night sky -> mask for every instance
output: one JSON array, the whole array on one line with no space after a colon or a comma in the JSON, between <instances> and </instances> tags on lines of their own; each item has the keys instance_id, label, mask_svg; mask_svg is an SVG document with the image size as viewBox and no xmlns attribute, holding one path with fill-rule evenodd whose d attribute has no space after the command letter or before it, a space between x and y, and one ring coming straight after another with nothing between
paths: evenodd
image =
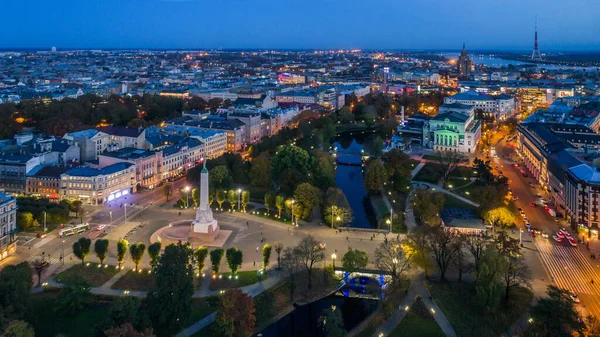
<instances>
[{"instance_id":1,"label":"night sky","mask_svg":"<svg viewBox=\"0 0 600 337\"><path fill-rule=\"evenodd\" d=\"M203 48L344 49L354 48L369 49L460 49L464 40L469 50L532 50L535 16L537 16L541 52L560 50L600 50L600 0L412 0L179 0L4 0L2 4L3 20L0 32L0 48L49 48L55 45L58 49L75 48L156 48L199 49Z\"/></svg>"}]
</instances>

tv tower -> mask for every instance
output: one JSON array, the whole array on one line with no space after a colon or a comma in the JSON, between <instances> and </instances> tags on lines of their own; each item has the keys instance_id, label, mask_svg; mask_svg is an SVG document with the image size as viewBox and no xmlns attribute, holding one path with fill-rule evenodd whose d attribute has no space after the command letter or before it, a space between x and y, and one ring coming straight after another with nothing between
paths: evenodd
<instances>
[{"instance_id":1,"label":"tv tower","mask_svg":"<svg viewBox=\"0 0 600 337\"><path fill-rule=\"evenodd\" d=\"M531 58L531 60L536 60L541 61L542 59L539 49L538 45L538 41L537 22L537 18L536 16L535 23L535 30L534 47Z\"/></svg>"}]
</instances>

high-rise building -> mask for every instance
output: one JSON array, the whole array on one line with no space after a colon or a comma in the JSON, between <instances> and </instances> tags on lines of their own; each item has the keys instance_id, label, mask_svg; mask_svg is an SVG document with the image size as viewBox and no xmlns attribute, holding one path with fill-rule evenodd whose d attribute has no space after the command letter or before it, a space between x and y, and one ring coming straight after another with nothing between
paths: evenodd
<instances>
[{"instance_id":1,"label":"high-rise building","mask_svg":"<svg viewBox=\"0 0 600 337\"><path fill-rule=\"evenodd\" d=\"M457 64L457 69L459 77L469 77L471 73L471 61L468 55L467 54L466 48L464 42L463 44L463 48L459 57Z\"/></svg>"}]
</instances>

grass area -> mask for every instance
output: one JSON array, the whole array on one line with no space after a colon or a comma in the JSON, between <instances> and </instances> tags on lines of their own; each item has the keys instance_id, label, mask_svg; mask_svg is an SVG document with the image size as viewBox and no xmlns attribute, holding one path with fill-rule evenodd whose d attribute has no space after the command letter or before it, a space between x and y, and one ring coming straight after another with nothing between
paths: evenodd
<instances>
[{"instance_id":1,"label":"grass area","mask_svg":"<svg viewBox=\"0 0 600 337\"><path fill-rule=\"evenodd\" d=\"M287 217L283 211L281 219L278 215L278 211L276 209L272 210L267 214L267 209L263 207L255 209L251 212L250 213L256 216L277 221L282 223L292 225L291 218L287 218Z\"/></svg>"},{"instance_id":2,"label":"grass area","mask_svg":"<svg viewBox=\"0 0 600 337\"><path fill-rule=\"evenodd\" d=\"M130 270L117 281L111 288L112 289L134 290L137 291L149 291L153 289L155 284L155 279L154 274L148 273L148 270L143 270L141 273ZM203 278L194 277L194 285L195 289L199 289L203 281Z\"/></svg>"},{"instance_id":3,"label":"grass area","mask_svg":"<svg viewBox=\"0 0 600 337\"><path fill-rule=\"evenodd\" d=\"M423 155L423 159L435 161L446 160L446 161L448 160L439 156L433 155ZM454 160L456 162L460 160Z\"/></svg>"},{"instance_id":4,"label":"grass area","mask_svg":"<svg viewBox=\"0 0 600 337\"><path fill-rule=\"evenodd\" d=\"M209 290L221 290L225 289L238 288L249 285L259 282L259 278L256 271L241 271L236 274L238 275L230 277L231 273L223 273L219 275L222 278L214 278L210 280ZM268 278L268 274L263 274L260 281L264 281Z\"/></svg>"},{"instance_id":5,"label":"grass area","mask_svg":"<svg viewBox=\"0 0 600 337\"><path fill-rule=\"evenodd\" d=\"M373 196L369 196L369 201L370 201L373 208L376 216L378 220L384 218L389 217L390 213L390 211L387 206L383 198L383 196L379 195L371 195Z\"/></svg>"},{"instance_id":6,"label":"grass area","mask_svg":"<svg viewBox=\"0 0 600 337\"><path fill-rule=\"evenodd\" d=\"M275 318L293 309L289 301L291 286L289 281L283 281L266 291L256 296L254 300L256 311L256 326L258 331L259 331L271 324Z\"/></svg>"},{"instance_id":7,"label":"grass area","mask_svg":"<svg viewBox=\"0 0 600 337\"><path fill-rule=\"evenodd\" d=\"M94 300L86 310L79 311L66 315L58 314L54 312L55 302L59 295L57 291L46 291L41 293L33 294L30 301L26 321L32 325L35 331L35 335L39 337L54 337L60 333L70 336L93 336L95 327L102 319L106 314L107 310L110 306L110 302L106 301Z\"/></svg>"},{"instance_id":8,"label":"grass area","mask_svg":"<svg viewBox=\"0 0 600 337\"><path fill-rule=\"evenodd\" d=\"M104 265L106 266L102 267L97 263L85 262L87 263L83 266L80 264L75 265L57 275L55 279L60 283L65 279L71 276L76 274L81 276L93 287L98 287L104 284L119 272L116 266Z\"/></svg>"},{"instance_id":9,"label":"grass area","mask_svg":"<svg viewBox=\"0 0 600 337\"><path fill-rule=\"evenodd\" d=\"M427 309L421 298L417 298L406 315L400 323L389 335L391 337L444 337L445 335Z\"/></svg>"},{"instance_id":10,"label":"grass area","mask_svg":"<svg viewBox=\"0 0 600 337\"><path fill-rule=\"evenodd\" d=\"M431 183L435 184L439 181L441 177L440 168L439 164L428 162L423 167L416 175L413 180L418 181L422 181ZM450 175L450 179L459 178L467 178L473 177L473 169L468 166L458 166L452 171Z\"/></svg>"},{"instance_id":11,"label":"grass area","mask_svg":"<svg viewBox=\"0 0 600 337\"><path fill-rule=\"evenodd\" d=\"M444 208L456 208L469 209L475 211L477 210L477 207L458 199L450 195L444 193L445 202L444 203ZM443 192L439 192L437 193L441 193Z\"/></svg>"},{"instance_id":12,"label":"grass area","mask_svg":"<svg viewBox=\"0 0 600 337\"><path fill-rule=\"evenodd\" d=\"M428 282L427 285L432 296L456 331L459 337L482 336L499 336L516 321L527 309L530 305L533 298L533 294L529 289L523 288L519 288L514 290L508 303L501 306L497 313L487 313L481 310L480 306L475 301L475 288L474 284L453 282L443 283Z\"/></svg>"},{"instance_id":13,"label":"grass area","mask_svg":"<svg viewBox=\"0 0 600 337\"><path fill-rule=\"evenodd\" d=\"M111 288L114 289L121 289L141 291L147 291L151 290L154 286L154 280L155 282L154 274L149 274L148 271L142 271L141 273L130 270L117 281Z\"/></svg>"},{"instance_id":14,"label":"grass area","mask_svg":"<svg viewBox=\"0 0 600 337\"><path fill-rule=\"evenodd\" d=\"M184 327L188 327L198 321L209 315L216 310L218 302L218 296L209 296L211 297L199 298L192 300L191 311L190 315L184 322Z\"/></svg>"},{"instance_id":15,"label":"grass area","mask_svg":"<svg viewBox=\"0 0 600 337\"><path fill-rule=\"evenodd\" d=\"M272 189L268 187L267 187L248 186L248 190L250 194L250 201L261 203L261 204L264 203L264 197L267 192Z\"/></svg>"},{"instance_id":16,"label":"grass area","mask_svg":"<svg viewBox=\"0 0 600 337\"><path fill-rule=\"evenodd\" d=\"M32 233L36 233L41 232L39 233L44 233L44 228L43 224L39 226L28 227L30 228L25 229L25 232ZM47 224L46 227L46 234L48 234L54 230L59 226L55 224Z\"/></svg>"},{"instance_id":17,"label":"grass area","mask_svg":"<svg viewBox=\"0 0 600 337\"><path fill-rule=\"evenodd\" d=\"M471 183L471 180L467 177L451 177L445 182L444 187L449 190L454 190L455 193L461 191L461 188Z\"/></svg>"}]
</instances>

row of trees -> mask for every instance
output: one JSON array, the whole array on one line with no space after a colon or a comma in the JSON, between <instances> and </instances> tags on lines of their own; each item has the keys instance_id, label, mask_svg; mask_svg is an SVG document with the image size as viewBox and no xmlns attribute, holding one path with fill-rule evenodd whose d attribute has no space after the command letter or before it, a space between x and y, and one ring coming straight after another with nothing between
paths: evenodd
<instances>
[{"instance_id":1,"label":"row of trees","mask_svg":"<svg viewBox=\"0 0 600 337\"><path fill-rule=\"evenodd\" d=\"M246 210L246 207L250 201L250 192L247 190L243 190L229 189L231 190L215 189L210 186L208 197L209 206L211 205L216 201L220 210L223 210L223 205L226 201L229 203L231 211L235 209L239 199L241 209ZM199 188L194 188L190 191L186 191L183 187L179 192L180 198L174 205L174 207L184 208L193 206L198 207L200 199L200 192ZM166 186L164 193L165 193L165 196L171 195Z\"/></svg>"},{"instance_id":2,"label":"row of trees","mask_svg":"<svg viewBox=\"0 0 600 337\"><path fill-rule=\"evenodd\" d=\"M16 219L19 229L23 231L43 224L45 215L47 224L54 224L67 223L70 218L70 212L74 212L76 217L81 215L85 212L80 200L71 201L67 200L63 200L59 203L52 202L48 199L44 198L24 197L22 196L17 198L17 202L19 206Z\"/></svg>"},{"instance_id":3,"label":"row of trees","mask_svg":"<svg viewBox=\"0 0 600 337\"><path fill-rule=\"evenodd\" d=\"M120 239L117 243L117 260L120 268L125 261L128 251L132 261L135 265L135 269L137 270L146 250L146 245L140 242L131 244L125 239ZM86 260L89 255L91 250L92 242L90 239L83 237L76 241L72 247L74 255L82 261L82 265L84 265ZM105 239L99 239L94 242L94 253L102 266L108 256L109 246L109 241ZM147 248L151 266L153 266L157 263L161 248L160 242L156 242L149 245Z\"/></svg>"}]
</instances>

